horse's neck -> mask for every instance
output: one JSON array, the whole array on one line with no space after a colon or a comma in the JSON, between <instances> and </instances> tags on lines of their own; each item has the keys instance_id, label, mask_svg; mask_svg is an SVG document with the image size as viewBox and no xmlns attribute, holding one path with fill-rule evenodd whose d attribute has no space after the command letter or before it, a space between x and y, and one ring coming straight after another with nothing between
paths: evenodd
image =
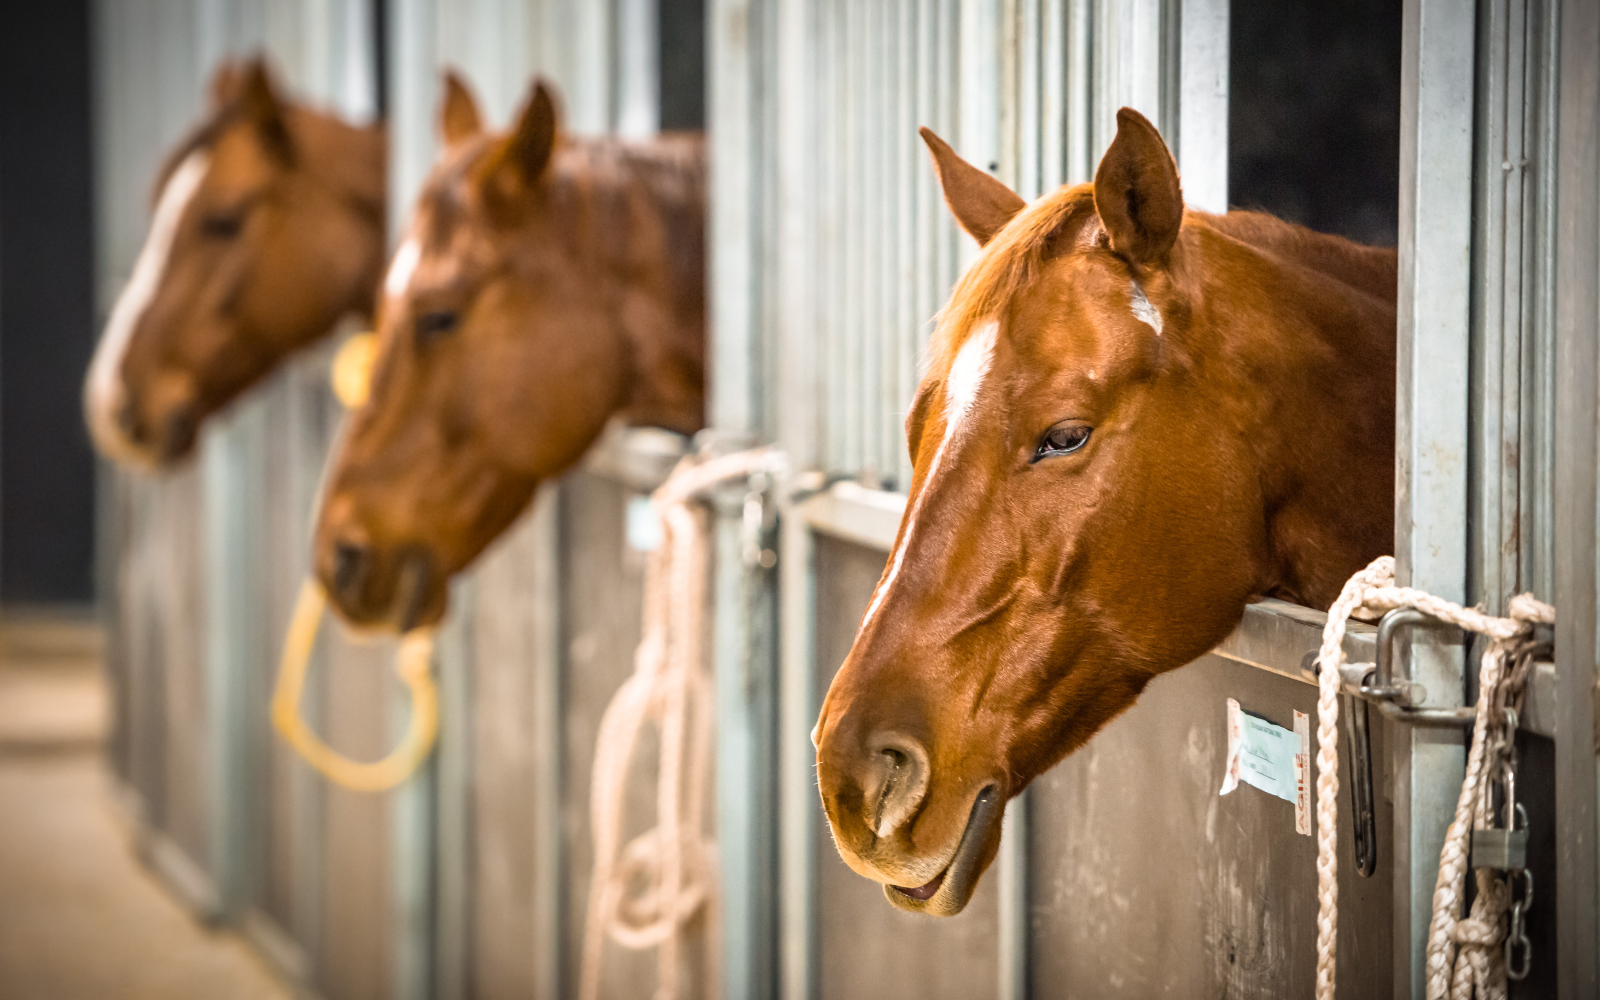
<instances>
[{"instance_id":1,"label":"horse's neck","mask_svg":"<svg viewBox=\"0 0 1600 1000\"><path fill-rule=\"evenodd\" d=\"M1263 251L1327 275L1387 302L1395 302L1397 286L1397 255L1394 249L1361 245L1340 237L1317 232L1259 212L1235 210L1224 215L1196 212L1189 213L1214 229Z\"/></svg>"},{"instance_id":2,"label":"horse's neck","mask_svg":"<svg viewBox=\"0 0 1600 1000\"><path fill-rule=\"evenodd\" d=\"M1395 361L1394 255L1283 224L1279 229L1248 220L1252 240L1229 233L1231 246L1196 247L1208 261L1225 263L1206 271L1201 292L1214 306L1205 311L1227 325L1209 334L1227 342L1208 381L1216 388L1218 410L1237 409L1263 493L1266 539L1260 584L1262 593L1326 607L1351 572L1392 548Z\"/></svg>"},{"instance_id":3,"label":"horse's neck","mask_svg":"<svg viewBox=\"0 0 1600 1000\"><path fill-rule=\"evenodd\" d=\"M689 434L704 426L704 366L706 331L705 276L705 170L702 143L685 136L626 146L607 140L590 153L612 160L601 172L609 182L594 186L596 217L617 219L621 225L591 228L605 243L600 254L615 285L616 321L628 349L632 377L621 415L630 424L659 426Z\"/></svg>"}]
</instances>

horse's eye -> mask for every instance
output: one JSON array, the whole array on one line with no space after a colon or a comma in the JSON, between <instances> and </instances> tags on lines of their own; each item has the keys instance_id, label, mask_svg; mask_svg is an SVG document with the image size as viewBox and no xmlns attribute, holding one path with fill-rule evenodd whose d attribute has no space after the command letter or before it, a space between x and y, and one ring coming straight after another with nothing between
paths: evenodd
<instances>
[{"instance_id":1,"label":"horse's eye","mask_svg":"<svg viewBox=\"0 0 1600 1000\"><path fill-rule=\"evenodd\" d=\"M423 339L427 339L448 333L456 327L458 319L458 313L454 311L435 311L423 313L416 319L416 330L419 337Z\"/></svg>"},{"instance_id":2,"label":"horse's eye","mask_svg":"<svg viewBox=\"0 0 1600 1000\"><path fill-rule=\"evenodd\" d=\"M1034 461L1053 456L1070 454L1079 450L1086 444L1090 437L1092 428L1079 424L1062 424L1050 428L1041 438L1034 457Z\"/></svg>"},{"instance_id":3,"label":"horse's eye","mask_svg":"<svg viewBox=\"0 0 1600 1000\"><path fill-rule=\"evenodd\" d=\"M221 215L209 215L202 218L201 225L202 232L208 237L223 240L233 239L238 236L244 225L244 214L240 212Z\"/></svg>"}]
</instances>

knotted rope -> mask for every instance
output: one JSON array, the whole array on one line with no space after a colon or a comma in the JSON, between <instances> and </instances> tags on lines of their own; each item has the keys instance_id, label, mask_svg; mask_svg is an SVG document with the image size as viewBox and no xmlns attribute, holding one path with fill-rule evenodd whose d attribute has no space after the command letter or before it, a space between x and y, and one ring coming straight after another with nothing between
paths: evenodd
<instances>
[{"instance_id":1,"label":"knotted rope","mask_svg":"<svg viewBox=\"0 0 1600 1000\"><path fill-rule=\"evenodd\" d=\"M617 691L601 719L593 764L590 809L595 865L589 894L580 988L582 1000L598 998L605 937L631 949L658 948L657 1000L673 1000L680 995L680 951L687 924L699 914L706 914L707 949L705 998L718 996L716 958L717 862L715 840L703 831L713 729L713 687L704 667L703 638L709 573L707 515L692 498L722 481L780 468L781 455L769 449L755 449L701 462L686 458L651 498L661 529L661 542L649 557L646 569L643 636L636 652L634 672ZM656 827L622 845L624 799L629 765L646 723L654 723L660 735L656 790ZM630 898L630 888L641 883L644 889Z\"/></svg>"},{"instance_id":2,"label":"knotted rope","mask_svg":"<svg viewBox=\"0 0 1600 1000\"><path fill-rule=\"evenodd\" d=\"M1489 637L1480 668L1474 730L1458 804L1442 849L1426 952L1427 1000L1472 1000L1502 1000L1506 995L1505 963L1498 949L1511 890L1489 868L1476 871L1479 893L1468 918L1460 914L1469 859L1471 831L1479 820L1488 821L1490 802L1490 747L1504 747L1509 729L1505 708L1519 702L1532 657L1520 656L1508 679L1506 661L1526 646L1536 623L1554 623L1554 609L1526 594L1511 598L1510 617L1500 618L1441 599L1414 588L1394 586L1394 557L1382 556L1349 579L1329 612L1319 656L1317 823L1318 875L1317 1000L1332 1000L1334 995L1337 918L1337 716L1346 619L1359 611L1366 617L1404 607L1414 608L1440 620Z\"/></svg>"},{"instance_id":3,"label":"knotted rope","mask_svg":"<svg viewBox=\"0 0 1600 1000\"><path fill-rule=\"evenodd\" d=\"M430 672L433 640L431 630L413 630L402 637L395 670L411 693L412 711L407 731L397 747L380 761L368 763L351 760L326 745L301 717L299 708L309 663L326 602L324 591L315 581L308 578L302 586L287 636L271 704L271 720L282 737L304 760L335 784L358 791L384 791L395 787L412 776L431 753L437 733L438 715L437 693Z\"/></svg>"}]
</instances>

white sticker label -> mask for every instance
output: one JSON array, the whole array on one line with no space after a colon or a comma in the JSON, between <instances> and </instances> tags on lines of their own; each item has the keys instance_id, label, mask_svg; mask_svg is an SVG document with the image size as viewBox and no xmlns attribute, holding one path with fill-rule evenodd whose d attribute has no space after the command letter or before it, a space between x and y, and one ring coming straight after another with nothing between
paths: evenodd
<instances>
[{"instance_id":1,"label":"white sticker label","mask_svg":"<svg viewBox=\"0 0 1600 1000\"><path fill-rule=\"evenodd\" d=\"M1242 710L1237 700L1229 698L1227 704L1228 747L1224 779L1219 793L1227 795L1242 781L1296 805L1296 832L1309 835L1309 728L1307 715L1296 711L1295 730L1283 728Z\"/></svg>"},{"instance_id":2,"label":"white sticker label","mask_svg":"<svg viewBox=\"0 0 1600 1000\"><path fill-rule=\"evenodd\" d=\"M649 495L637 494L629 497L626 508L626 538L629 546L638 552L654 552L662 543L662 532L660 520Z\"/></svg>"}]
</instances>

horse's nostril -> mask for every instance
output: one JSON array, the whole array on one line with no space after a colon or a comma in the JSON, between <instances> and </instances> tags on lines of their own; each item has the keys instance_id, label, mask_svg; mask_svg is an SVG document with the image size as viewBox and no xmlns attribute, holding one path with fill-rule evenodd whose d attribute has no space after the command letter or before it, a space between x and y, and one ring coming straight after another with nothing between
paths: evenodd
<instances>
[{"instance_id":1,"label":"horse's nostril","mask_svg":"<svg viewBox=\"0 0 1600 1000\"><path fill-rule=\"evenodd\" d=\"M131 398L125 398L115 407L114 418L117 427L130 439L136 440L139 436L139 416L137 408Z\"/></svg>"},{"instance_id":2,"label":"horse's nostril","mask_svg":"<svg viewBox=\"0 0 1600 1000\"><path fill-rule=\"evenodd\" d=\"M169 412L162 426L162 438L160 442L160 450L165 458L174 458L188 451L193 443L197 427L193 409L188 405L177 405Z\"/></svg>"},{"instance_id":3,"label":"horse's nostril","mask_svg":"<svg viewBox=\"0 0 1600 1000\"><path fill-rule=\"evenodd\" d=\"M334 559L332 582L334 593L348 605L355 604L364 588L372 563L371 550L365 546L345 540L336 540L333 545Z\"/></svg>"},{"instance_id":4,"label":"horse's nostril","mask_svg":"<svg viewBox=\"0 0 1600 1000\"><path fill-rule=\"evenodd\" d=\"M866 798L872 810L869 820L878 837L887 837L906 824L914 817L926 796L930 775L929 754L921 742L903 734L884 734L871 743L874 751Z\"/></svg>"}]
</instances>

